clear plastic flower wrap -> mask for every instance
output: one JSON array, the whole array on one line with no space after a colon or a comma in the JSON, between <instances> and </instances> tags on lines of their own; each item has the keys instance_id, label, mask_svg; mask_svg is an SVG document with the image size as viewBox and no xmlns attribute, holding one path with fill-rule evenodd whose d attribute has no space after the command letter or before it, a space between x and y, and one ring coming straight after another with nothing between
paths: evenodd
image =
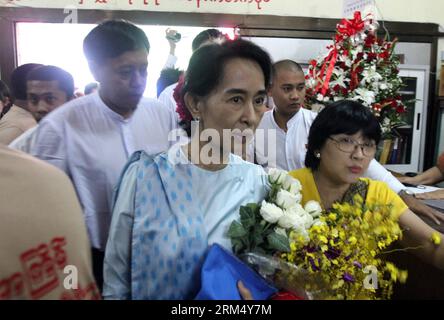
<instances>
[{"instance_id":1,"label":"clear plastic flower wrap","mask_svg":"<svg viewBox=\"0 0 444 320\"><path fill-rule=\"evenodd\" d=\"M315 273L309 273L306 269L299 267L294 264L285 261L279 258L258 253L250 253L241 254L239 257L241 260L252 268L271 284L280 289L291 293L300 298L307 300L314 300L325 299L328 295L328 287L321 276Z\"/></svg>"},{"instance_id":2,"label":"clear plastic flower wrap","mask_svg":"<svg viewBox=\"0 0 444 320\"><path fill-rule=\"evenodd\" d=\"M282 171L275 169L269 172L270 191L266 199L259 204L251 203L240 207L239 211L240 219L232 222L228 234L231 240L234 253L276 287L304 299L336 299L340 300L371 299L389 299L397 282L404 283L407 278L407 271L398 269L394 264L384 258L390 252L390 246L402 237L402 231L398 222L399 212L393 209L393 204L366 203L360 191L368 189L366 181L358 181L344 197L344 201L334 203L328 211L324 211L318 202L311 200L301 203L301 187L300 182Z\"/></svg>"}]
</instances>

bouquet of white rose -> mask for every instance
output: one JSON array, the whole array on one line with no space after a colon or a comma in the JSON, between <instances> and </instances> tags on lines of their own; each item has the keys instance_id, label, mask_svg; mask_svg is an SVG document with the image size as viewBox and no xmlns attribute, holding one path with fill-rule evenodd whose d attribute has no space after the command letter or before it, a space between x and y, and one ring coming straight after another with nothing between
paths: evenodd
<instances>
[{"instance_id":1,"label":"bouquet of white rose","mask_svg":"<svg viewBox=\"0 0 444 320\"><path fill-rule=\"evenodd\" d=\"M246 263L255 269L260 275L279 288L291 292L298 297L313 298L313 294L299 288L304 288L303 283L317 281L313 279L308 280L309 275L306 270L287 262L281 258L283 254L292 252L290 236L309 241L309 235L308 231L312 226L322 224L319 219L322 209L319 203L315 201L308 201L303 208L301 204L302 196L301 192L302 187L299 181L289 175L286 171L271 168L269 175L270 191L266 199L259 204L251 203L240 208L240 221L232 221L228 234L231 239L234 252ZM323 286L319 284L318 288Z\"/></svg>"},{"instance_id":2,"label":"bouquet of white rose","mask_svg":"<svg viewBox=\"0 0 444 320\"><path fill-rule=\"evenodd\" d=\"M231 239L234 251L237 254L249 252L264 254L272 254L290 252L290 248L289 235L290 231L302 236L308 240L308 235L307 230L314 224L319 223L318 218L322 210L320 205L315 201L308 201L304 208L300 203L302 198L301 191L302 186L298 180L292 177L285 171L274 169L270 169L269 174L269 180L271 187L268 197L259 204L253 203L240 207L240 222L233 221L229 230L228 235Z\"/></svg>"}]
</instances>

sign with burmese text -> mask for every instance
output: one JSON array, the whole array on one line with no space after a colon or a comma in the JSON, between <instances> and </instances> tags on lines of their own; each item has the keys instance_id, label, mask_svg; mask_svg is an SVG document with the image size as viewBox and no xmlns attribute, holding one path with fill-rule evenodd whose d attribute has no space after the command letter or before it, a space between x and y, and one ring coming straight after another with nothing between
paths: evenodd
<instances>
[{"instance_id":1,"label":"sign with burmese text","mask_svg":"<svg viewBox=\"0 0 444 320\"><path fill-rule=\"evenodd\" d=\"M376 8L375 0L343 0L343 10L342 15L344 18L348 17L352 17L355 11L360 11L366 14L371 13L375 14Z\"/></svg>"},{"instance_id":2,"label":"sign with burmese text","mask_svg":"<svg viewBox=\"0 0 444 320\"><path fill-rule=\"evenodd\" d=\"M288 10L288 6L282 6L283 3L288 3L292 8L297 1L291 0L59 0L55 1L51 0L0 0L0 6L13 7L53 8L67 9L65 8L87 9L110 10L133 10L156 11L181 12L201 12L224 13L249 14L270 14L277 15L281 14L284 10L278 9L284 7ZM279 1L279 8L276 7Z\"/></svg>"}]
</instances>

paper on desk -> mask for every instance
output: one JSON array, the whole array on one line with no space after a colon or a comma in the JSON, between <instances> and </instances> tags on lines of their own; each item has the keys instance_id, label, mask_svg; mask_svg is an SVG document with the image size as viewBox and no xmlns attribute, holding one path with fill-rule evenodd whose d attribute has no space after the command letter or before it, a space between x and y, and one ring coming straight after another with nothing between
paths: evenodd
<instances>
[{"instance_id":1,"label":"paper on desk","mask_svg":"<svg viewBox=\"0 0 444 320\"><path fill-rule=\"evenodd\" d=\"M430 186L420 185L417 187L407 187L407 189L412 191L415 193L423 193L443 189L441 188ZM444 200L421 200L421 201L430 206L442 212L444 212Z\"/></svg>"},{"instance_id":2,"label":"paper on desk","mask_svg":"<svg viewBox=\"0 0 444 320\"><path fill-rule=\"evenodd\" d=\"M423 185L419 185L416 187L407 187L405 188L415 193L421 193L433 191L441 189L441 188L430 186Z\"/></svg>"}]
</instances>

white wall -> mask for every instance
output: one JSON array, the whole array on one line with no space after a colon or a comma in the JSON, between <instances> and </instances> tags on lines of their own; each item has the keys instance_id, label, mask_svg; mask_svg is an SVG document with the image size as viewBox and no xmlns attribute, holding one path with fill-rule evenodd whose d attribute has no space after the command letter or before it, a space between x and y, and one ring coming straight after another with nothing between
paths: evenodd
<instances>
[{"instance_id":1,"label":"white wall","mask_svg":"<svg viewBox=\"0 0 444 320\"><path fill-rule=\"evenodd\" d=\"M444 0L375 0L376 4L376 16L378 20L409 22L432 23L438 23L442 32L444 32ZM280 14L283 15L328 18L342 18L342 12L343 0L282 0L273 2L273 6L279 7ZM444 37L438 41L437 75L436 77L438 80L441 64L441 52L444 51ZM292 8L297 8L297 10L288 10L284 9L291 3Z\"/></svg>"},{"instance_id":2,"label":"white wall","mask_svg":"<svg viewBox=\"0 0 444 320\"><path fill-rule=\"evenodd\" d=\"M274 62L284 59L291 59L303 64L308 63L311 59L316 58L327 53L328 51L327 46L333 44L332 40L308 39L282 38L253 37L247 38L264 48L269 52ZM431 45L427 43L413 43L403 42L396 44L395 51L398 54L404 54L405 58L405 64L410 65L424 65L429 66L430 62Z\"/></svg>"}]
</instances>

